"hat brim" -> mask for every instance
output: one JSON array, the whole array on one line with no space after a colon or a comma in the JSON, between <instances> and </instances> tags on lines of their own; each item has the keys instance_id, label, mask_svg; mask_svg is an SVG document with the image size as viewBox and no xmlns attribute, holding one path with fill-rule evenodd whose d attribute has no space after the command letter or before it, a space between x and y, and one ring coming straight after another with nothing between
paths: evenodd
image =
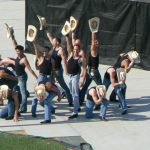
<instances>
[{"instance_id":1,"label":"hat brim","mask_svg":"<svg viewBox=\"0 0 150 150\"><path fill-rule=\"evenodd\" d=\"M43 97L46 93L45 85L43 84L41 84L35 87L35 92L36 96L40 96L37 94L39 89L40 90L41 90L43 94L42 93Z\"/></svg>"},{"instance_id":2,"label":"hat brim","mask_svg":"<svg viewBox=\"0 0 150 150\"><path fill-rule=\"evenodd\" d=\"M71 29L70 24L68 21L66 21L63 27L61 32L63 36L64 35L65 36L70 33Z\"/></svg>"},{"instance_id":3,"label":"hat brim","mask_svg":"<svg viewBox=\"0 0 150 150\"><path fill-rule=\"evenodd\" d=\"M105 85L99 85L95 88L97 89L98 96L102 98L105 97L106 93L106 89ZM101 93L101 92L103 92L103 97Z\"/></svg>"},{"instance_id":4,"label":"hat brim","mask_svg":"<svg viewBox=\"0 0 150 150\"><path fill-rule=\"evenodd\" d=\"M120 68L116 69L116 70L118 81L119 82L126 78L126 72L124 68Z\"/></svg>"},{"instance_id":5,"label":"hat brim","mask_svg":"<svg viewBox=\"0 0 150 150\"><path fill-rule=\"evenodd\" d=\"M100 18L96 17L89 19L89 25L91 32L95 33L98 32L100 23Z\"/></svg>"},{"instance_id":6,"label":"hat brim","mask_svg":"<svg viewBox=\"0 0 150 150\"><path fill-rule=\"evenodd\" d=\"M74 31L76 28L78 24L78 20L76 19L72 16L70 18L70 25L71 31Z\"/></svg>"},{"instance_id":7,"label":"hat brim","mask_svg":"<svg viewBox=\"0 0 150 150\"><path fill-rule=\"evenodd\" d=\"M7 38L11 38L14 32L13 27L8 25L6 22L5 24L7 31Z\"/></svg>"},{"instance_id":8,"label":"hat brim","mask_svg":"<svg viewBox=\"0 0 150 150\"><path fill-rule=\"evenodd\" d=\"M42 16L37 15L38 18L40 23L40 30L43 30L43 28L46 24L46 20L45 17L40 17Z\"/></svg>"},{"instance_id":9,"label":"hat brim","mask_svg":"<svg viewBox=\"0 0 150 150\"><path fill-rule=\"evenodd\" d=\"M37 30L35 26L31 25L28 25L27 39L27 41L30 41L31 42L35 40L37 34Z\"/></svg>"}]
</instances>

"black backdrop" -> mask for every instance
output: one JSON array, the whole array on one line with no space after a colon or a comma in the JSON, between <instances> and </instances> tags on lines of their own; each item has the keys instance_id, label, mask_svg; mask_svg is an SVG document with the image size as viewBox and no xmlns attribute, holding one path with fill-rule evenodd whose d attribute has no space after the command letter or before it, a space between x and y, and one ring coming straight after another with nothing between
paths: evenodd
<instances>
[{"instance_id":1,"label":"black backdrop","mask_svg":"<svg viewBox=\"0 0 150 150\"><path fill-rule=\"evenodd\" d=\"M144 0L146 2L139 2L143 0L131 0L133 1L125 0L26 0L26 32L29 24L36 26L39 30L39 22L36 16L38 14L45 17L47 21L50 30L54 36L58 36L62 38L62 43L65 48L65 38L61 34L61 30L66 20L69 20L70 16L73 16L79 20L79 25L77 31L77 36L81 39L84 50L88 51L91 40L91 33L88 24L88 19L96 16L100 17L101 21L99 31L97 34L97 36L101 44L100 49L100 63L107 64L113 64L115 61L119 53L129 51L133 49L137 50L140 54L141 58L141 63L137 67L145 69L150 70L150 8L150 3L147 3L147 0ZM38 29L38 34L36 40L41 48L47 45L50 46L50 44L46 36L45 31L39 31ZM30 42L26 42L26 52L34 53Z\"/></svg>"}]
</instances>

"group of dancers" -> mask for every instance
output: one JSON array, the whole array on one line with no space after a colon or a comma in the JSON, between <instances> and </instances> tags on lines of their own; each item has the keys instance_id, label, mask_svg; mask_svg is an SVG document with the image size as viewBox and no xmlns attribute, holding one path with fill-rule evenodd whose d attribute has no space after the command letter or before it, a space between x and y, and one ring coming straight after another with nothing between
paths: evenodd
<instances>
[{"instance_id":1,"label":"group of dancers","mask_svg":"<svg viewBox=\"0 0 150 150\"><path fill-rule=\"evenodd\" d=\"M40 50L36 40L37 29L32 24L32 28L28 30L28 39L32 44L36 55L35 62L35 68L39 71L38 76L33 70L24 52L24 48L22 45L18 45L15 37L14 30L7 25L8 33L11 40L12 40L13 46L16 52L16 58L0 58L0 100L2 104L4 100L8 100L7 105L0 110L0 117L10 121L12 119L17 122L20 114L27 112L27 81L28 77L25 69L27 68L29 71L35 78L36 83L34 88L35 96L32 101L32 107L31 109L32 117L37 117L37 103L44 107L44 120L39 123L51 123L51 115L55 109L52 104L52 100L57 96L57 101L60 102L65 93L69 108L73 106L72 113L68 118L71 119L77 118L81 109L80 107L85 104L85 118L92 118L94 109L99 109L99 119L106 121L106 114L109 100L106 97L106 93L110 85L112 85L114 89L110 97L113 101L118 95L118 102L121 109L121 114L124 115L127 113L127 106L125 98L126 88L126 75L131 69L135 63L139 63L140 59L139 54L135 51L129 51L129 52L120 54L115 64L107 69L102 80L99 70L99 52L100 46L99 41L96 37L96 33L98 32L99 21L96 17L90 20L89 24L91 32L91 45L90 50L85 51L82 49L81 40L77 38L75 32L79 22L72 16L70 23L67 20L62 30L62 34L66 37L67 49L67 54L61 43L61 39L58 37L53 37L52 33L46 30L42 30L46 33L51 45L52 49L48 46L46 46ZM92 81L96 82L96 86L88 88ZM57 85L56 80L58 81L59 85ZM40 25L44 28L44 24ZM85 101L85 96L87 93L86 99ZM71 33L72 37L69 37Z\"/></svg>"}]
</instances>

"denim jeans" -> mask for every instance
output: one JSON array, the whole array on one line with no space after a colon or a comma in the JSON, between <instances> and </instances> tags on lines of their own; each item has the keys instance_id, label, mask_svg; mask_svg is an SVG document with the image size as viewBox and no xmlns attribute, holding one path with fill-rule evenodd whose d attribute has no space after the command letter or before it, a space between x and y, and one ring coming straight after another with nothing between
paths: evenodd
<instances>
[{"instance_id":1,"label":"denim jeans","mask_svg":"<svg viewBox=\"0 0 150 150\"><path fill-rule=\"evenodd\" d=\"M52 106L52 100L56 95L56 93L54 92L49 92L47 98L45 99L41 102L39 104L44 107L44 116L45 120L51 120L51 116ZM33 101L32 102L32 106L31 110L32 114L36 114L37 109L37 105L39 101L38 101L37 97L34 97Z\"/></svg>"},{"instance_id":2,"label":"denim jeans","mask_svg":"<svg viewBox=\"0 0 150 150\"><path fill-rule=\"evenodd\" d=\"M87 73L86 79L85 83L83 87L80 91L79 94L79 100L81 105L84 101L85 95L90 84L91 84L92 80L94 80L97 85L101 85L102 83L101 75L100 74L98 69L95 69L93 73L93 75L91 75L91 71L90 68L88 72L90 73Z\"/></svg>"},{"instance_id":3,"label":"denim jeans","mask_svg":"<svg viewBox=\"0 0 150 150\"><path fill-rule=\"evenodd\" d=\"M63 73L63 69L62 68L60 69L55 71L56 75L56 78L62 88L65 90L67 99L69 103L72 103L72 97L69 89L65 81L64 80Z\"/></svg>"},{"instance_id":4,"label":"denim jeans","mask_svg":"<svg viewBox=\"0 0 150 150\"><path fill-rule=\"evenodd\" d=\"M118 96L120 106L122 110L126 110L127 109L127 105L125 99L125 98L122 92L122 88L119 86L120 87L116 87L114 88L117 96Z\"/></svg>"},{"instance_id":5,"label":"denim jeans","mask_svg":"<svg viewBox=\"0 0 150 150\"><path fill-rule=\"evenodd\" d=\"M79 81L80 75L78 74L73 76L69 75L67 76L66 81L67 84L69 88L72 95L74 107L73 110L74 113L78 113L78 108L80 107L79 102Z\"/></svg>"},{"instance_id":6,"label":"denim jeans","mask_svg":"<svg viewBox=\"0 0 150 150\"><path fill-rule=\"evenodd\" d=\"M47 81L51 82L51 78L50 75L45 75L40 73L37 80L39 85L40 82L49 82Z\"/></svg>"},{"instance_id":7,"label":"denim jeans","mask_svg":"<svg viewBox=\"0 0 150 150\"><path fill-rule=\"evenodd\" d=\"M8 104L3 108L2 109L0 112L0 118L13 117L14 116L15 108L14 100L11 98L8 100Z\"/></svg>"},{"instance_id":8,"label":"denim jeans","mask_svg":"<svg viewBox=\"0 0 150 150\"><path fill-rule=\"evenodd\" d=\"M87 98L86 103L86 115L85 113L86 118L92 118L93 116L93 108L95 105L94 101L88 100ZM100 113L99 116L101 116L105 118L106 117L106 113L108 104L108 100L104 98L103 98L100 109Z\"/></svg>"},{"instance_id":9,"label":"denim jeans","mask_svg":"<svg viewBox=\"0 0 150 150\"><path fill-rule=\"evenodd\" d=\"M20 88L21 95L22 99L21 97L21 102L20 111L25 112L27 112L27 91L26 93L27 89L27 85L26 87L27 81L27 74L26 73L18 77L18 84Z\"/></svg>"}]
</instances>

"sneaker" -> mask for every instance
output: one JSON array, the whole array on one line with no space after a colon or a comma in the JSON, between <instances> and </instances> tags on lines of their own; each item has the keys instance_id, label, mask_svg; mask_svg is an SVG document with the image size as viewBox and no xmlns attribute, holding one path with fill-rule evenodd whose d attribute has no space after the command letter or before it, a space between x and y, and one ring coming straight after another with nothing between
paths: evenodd
<instances>
[{"instance_id":1,"label":"sneaker","mask_svg":"<svg viewBox=\"0 0 150 150\"><path fill-rule=\"evenodd\" d=\"M73 114L67 118L72 119L79 117L78 116L78 114Z\"/></svg>"},{"instance_id":2,"label":"sneaker","mask_svg":"<svg viewBox=\"0 0 150 150\"><path fill-rule=\"evenodd\" d=\"M71 102L69 102L68 106L71 107L73 107L73 103Z\"/></svg>"},{"instance_id":3,"label":"sneaker","mask_svg":"<svg viewBox=\"0 0 150 150\"><path fill-rule=\"evenodd\" d=\"M127 110L123 110L121 114L123 115L127 114Z\"/></svg>"},{"instance_id":4,"label":"sneaker","mask_svg":"<svg viewBox=\"0 0 150 150\"><path fill-rule=\"evenodd\" d=\"M35 118L37 117L36 114L32 114L32 117Z\"/></svg>"},{"instance_id":5,"label":"sneaker","mask_svg":"<svg viewBox=\"0 0 150 150\"><path fill-rule=\"evenodd\" d=\"M51 120L45 120L40 122L42 124L47 124L51 123Z\"/></svg>"},{"instance_id":6,"label":"sneaker","mask_svg":"<svg viewBox=\"0 0 150 150\"><path fill-rule=\"evenodd\" d=\"M113 102L114 102L118 103L119 101L115 99L111 99L108 101Z\"/></svg>"},{"instance_id":7,"label":"sneaker","mask_svg":"<svg viewBox=\"0 0 150 150\"><path fill-rule=\"evenodd\" d=\"M103 121L108 121L105 117L99 116L99 119Z\"/></svg>"},{"instance_id":8,"label":"sneaker","mask_svg":"<svg viewBox=\"0 0 150 150\"><path fill-rule=\"evenodd\" d=\"M15 117L11 116L10 117L6 117L5 120L11 120Z\"/></svg>"}]
</instances>

